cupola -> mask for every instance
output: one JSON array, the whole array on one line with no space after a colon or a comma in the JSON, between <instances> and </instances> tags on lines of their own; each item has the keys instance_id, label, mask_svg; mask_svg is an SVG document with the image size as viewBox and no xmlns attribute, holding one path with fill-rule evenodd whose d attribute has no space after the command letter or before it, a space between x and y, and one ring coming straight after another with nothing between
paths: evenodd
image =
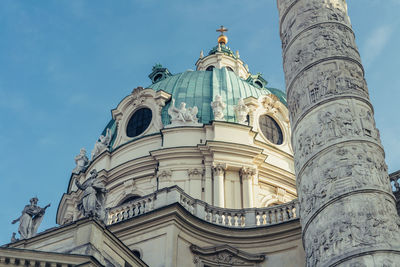
<instances>
[{"instance_id":1,"label":"cupola","mask_svg":"<svg viewBox=\"0 0 400 267\"><path fill-rule=\"evenodd\" d=\"M245 80L249 83L258 88L264 88L267 84L268 82L263 78L261 73L257 73L256 75L249 75L247 79Z\"/></svg>"},{"instance_id":2,"label":"cupola","mask_svg":"<svg viewBox=\"0 0 400 267\"><path fill-rule=\"evenodd\" d=\"M229 30L222 25L220 28L215 31L220 32L217 41L217 45L210 50L207 56L204 56L203 50L200 54L200 56L196 63L197 70L211 71L215 68L220 69L224 67L229 71L233 72L241 78L246 79L250 74L248 70L241 59L238 50L235 54L227 45L228 41L228 37L223 33Z\"/></svg>"},{"instance_id":3,"label":"cupola","mask_svg":"<svg viewBox=\"0 0 400 267\"><path fill-rule=\"evenodd\" d=\"M165 79L166 78L172 75L167 68L162 67L162 65L160 64L155 64L152 69L152 73L148 76L151 80L153 84Z\"/></svg>"}]
</instances>

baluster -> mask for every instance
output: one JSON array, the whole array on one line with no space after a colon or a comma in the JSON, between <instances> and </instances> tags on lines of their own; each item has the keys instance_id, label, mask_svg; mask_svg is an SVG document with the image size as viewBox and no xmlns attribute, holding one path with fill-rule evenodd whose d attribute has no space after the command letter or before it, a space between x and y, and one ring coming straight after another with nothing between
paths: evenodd
<instances>
[{"instance_id":1,"label":"baluster","mask_svg":"<svg viewBox=\"0 0 400 267\"><path fill-rule=\"evenodd\" d=\"M259 213L260 212L256 212L256 224L257 226L261 225L260 219L261 217Z\"/></svg>"},{"instance_id":2,"label":"baluster","mask_svg":"<svg viewBox=\"0 0 400 267\"><path fill-rule=\"evenodd\" d=\"M266 218L266 224L269 225L272 223L271 218L271 212L267 210L265 214Z\"/></svg>"},{"instance_id":3,"label":"baluster","mask_svg":"<svg viewBox=\"0 0 400 267\"><path fill-rule=\"evenodd\" d=\"M210 212L207 207L206 209L205 207L205 219L206 221L210 221Z\"/></svg>"},{"instance_id":4,"label":"baluster","mask_svg":"<svg viewBox=\"0 0 400 267\"><path fill-rule=\"evenodd\" d=\"M276 222L276 218L275 209L271 210L271 214L270 212L271 218L271 224L275 224Z\"/></svg>"},{"instance_id":5,"label":"baluster","mask_svg":"<svg viewBox=\"0 0 400 267\"><path fill-rule=\"evenodd\" d=\"M284 207L282 208L283 214L283 220L286 221L289 219L288 212L288 207Z\"/></svg>"},{"instance_id":6,"label":"baluster","mask_svg":"<svg viewBox=\"0 0 400 267\"><path fill-rule=\"evenodd\" d=\"M293 211L294 207L293 205L290 205L288 209L288 211L289 219L293 219L294 217Z\"/></svg>"},{"instance_id":7,"label":"baluster","mask_svg":"<svg viewBox=\"0 0 400 267\"><path fill-rule=\"evenodd\" d=\"M218 213L219 218L218 216L218 224L222 224L223 222L222 212L220 210Z\"/></svg>"},{"instance_id":8,"label":"baluster","mask_svg":"<svg viewBox=\"0 0 400 267\"><path fill-rule=\"evenodd\" d=\"M126 220L128 216L127 211L128 210L124 209L122 211L122 219L125 220Z\"/></svg>"},{"instance_id":9,"label":"baluster","mask_svg":"<svg viewBox=\"0 0 400 267\"><path fill-rule=\"evenodd\" d=\"M294 218L298 218L300 214L299 206L299 202L297 201L296 200L295 205Z\"/></svg>"},{"instance_id":10,"label":"baluster","mask_svg":"<svg viewBox=\"0 0 400 267\"><path fill-rule=\"evenodd\" d=\"M136 202L135 205L135 216L138 216L140 211L139 206L139 202Z\"/></svg>"},{"instance_id":11,"label":"baluster","mask_svg":"<svg viewBox=\"0 0 400 267\"><path fill-rule=\"evenodd\" d=\"M216 217L215 210L214 210L211 212L212 218L211 222L214 223L216 223Z\"/></svg>"},{"instance_id":12,"label":"baluster","mask_svg":"<svg viewBox=\"0 0 400 267\"><path fill-rule=\"evenodd\" d=\"M142 201L138 204L140 204L139 211L141 216L144 212L144 202Z\"/></svg>"},{"instance_id":13,"label":"baluster","mask_svg":"<svg viewBox=\"0 0 400 267\"><path fill-rule=\"evenodd\" d=\"M227 214L224 210L222 213L222 224L226 226L227 224Z\"/></svg>"},{"instance_id":14,"label":"baluster","mask_svg":"<svg viewBox=\"0 0 400 267\"><path fill-rule=\"evenodd\" d=\"M277 215L277 223L282 222L283 220L283 215L282 217L283 212L282 208L278 208L280 209L276 209Z\"/></svg>"}]
</instances>

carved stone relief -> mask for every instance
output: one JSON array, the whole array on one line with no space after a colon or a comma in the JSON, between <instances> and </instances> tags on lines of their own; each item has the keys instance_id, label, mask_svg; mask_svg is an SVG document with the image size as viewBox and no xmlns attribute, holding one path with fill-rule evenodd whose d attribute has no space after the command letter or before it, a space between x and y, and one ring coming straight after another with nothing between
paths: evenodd
<instances>
[{"instance_id":1,"label":"carved stone relief","mask_svg":"<svg viewBox=\"0 0 400 267\"><path fill-rule=\"evenodd\" d=\"M346 141L350 139L365 139L380 144L379 131L376 129L371 110L366 104L356 100L341 100L324 106L323 108L315 110L307 116L307 124L299 124L293 133L294 139L298 141L293 144L296 157L296 170L300 171L301 166L323 148L334 144L335 143Z\"/></svg>"},{"instance_id":2,"label":"carved stone relief","mask_svg":"<svg viewBox=\"0 0 400 267\"><path fill-rule=\"evenodd\" d=\"M284 65L286 84L289 85L292 83L294 77L304 68L308 65L321 59L329 57L344 57L353 59L360 62L360 58L355 43L353 33L345 26L337 24L322 24L315 27L312 31L308 31L301 34L287 51L284 55Z\"/></svg>"},{"instance_id":3,"label":"carved stone relief","mask_svg":"<svg viewBox=\"0 0 400 267\"><path fill-rule=\"evenodd\" d=\"M328 266L327 261L332 258L339 255L351 254L353 250L358 250L353 252L355 254L359 253L363 248L368 249L372 246L381 246L386 247L392 244L399 244L400 240L399 225L400 227L400 219L396 214L396 210L390 197L371 193L369 194L361 194L355 195L350 198L344 198L323 210L323 214L315 218L305 230L311 229L308 238L304 239L305 243L307 262L307 266ZM396 222L393 218L397 218Z\"/></svg>"},{"instance_id":4,"label":"carved stone relief","mask_svg":"<svg viewBox=\"0 0 400 267\"><path fill-rule=\"evenodd\" d=\"M283 51L285 51L289 42L300 32L310 26L319 23L329 22L342 23L350 26L350 21L346 13L347 8L345 3L342 1L329 2L321 0L306 1L302 4L297 4L296 8L291 9L286 15L284 19L281 23L282 31L281 35L282 43L282 47ZM324 6L323 10L320 6Z\"/></svg>"},{"instance_id":5,"label":"carved stone relief","mask_svg":"<svg viewBox=\"0 0 400 267\"><path fill-rule=\"evenodd\" d=\"M197 266L203 266L209 264L213 266L258 266L258 264L264 261L266 257L261 254L252 254L239 250L228 245L223 245L212 247L199 247L191 244L190 249L193 254L194 254L193 261Z\"/></svg>"},{"instance_id":6,"label":"carved stone relief","mask_svg":"<svg viewBox=\"0 0 400 267\"><path fill-rule=\"evenodd\" d=\"M377 145L362 143L346 143L331 148L320 154L318 158L314 159L307 164L302 172L298 174L300 181L299 199L302 206L301 213L302 220L307 221L309 217L323 205L331 199L355 190L369 189L385 191L389 194L391 193L391 188L388 182L387 166L384 159L384 153Z\"/></svg>"},{"instance_id":7,"label":"carved stone relief","mask_svg":"<svg viewBox=\"0 0 400 267\"><path fill-rule=\"evenodd\" d=\"M331 97L348 95L360 97L364 98L368 101L368 90L367 85L363 76L363 72L359 65L350 61L327 61L329 62L315 66L304 72L302 76L298 78L291 88L288 89L288 104L293 125L297 123L298 118L307 111L315 104L325 100Z\"/></svg>"}]
</instances>

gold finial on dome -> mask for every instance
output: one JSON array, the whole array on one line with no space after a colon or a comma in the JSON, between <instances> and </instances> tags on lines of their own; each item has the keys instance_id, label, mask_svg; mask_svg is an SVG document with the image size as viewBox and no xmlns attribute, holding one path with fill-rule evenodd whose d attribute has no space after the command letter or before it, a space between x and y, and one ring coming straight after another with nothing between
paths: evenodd
<instances>
[{"instance_id":1,"label":"gold finial on dome","mask_svg":"<svg viewBox=\"0 0 400 267\"><path fill-rule=\"evenodd\" d=\"M228 41L228 40L227 36L223 35L225 34L223 33L228 31L228 29L221 25L222 26L218 29L216 31L221 33L219 37L218 38L218 42L219 44L223 44L226 45Z\"/></svg>"}]
</instances>

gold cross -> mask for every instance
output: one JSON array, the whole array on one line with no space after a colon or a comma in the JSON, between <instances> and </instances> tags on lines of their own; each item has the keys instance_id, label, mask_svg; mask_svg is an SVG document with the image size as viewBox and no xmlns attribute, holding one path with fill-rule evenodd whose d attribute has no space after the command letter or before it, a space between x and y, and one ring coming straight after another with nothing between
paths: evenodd
<instances>
[{"instance_id":1,"label":"gold cross","mask_svg":"<svg viewBox=\"0 0 400 267\"><path fill-rule=\"evenodd\" d=\"M228 29L227 28L223 28L225 27L221 25L221 27L215 31L222 33L220 34L223 35L225 34L223 33L228 31Z\"/></svg>"}]
</instances>

